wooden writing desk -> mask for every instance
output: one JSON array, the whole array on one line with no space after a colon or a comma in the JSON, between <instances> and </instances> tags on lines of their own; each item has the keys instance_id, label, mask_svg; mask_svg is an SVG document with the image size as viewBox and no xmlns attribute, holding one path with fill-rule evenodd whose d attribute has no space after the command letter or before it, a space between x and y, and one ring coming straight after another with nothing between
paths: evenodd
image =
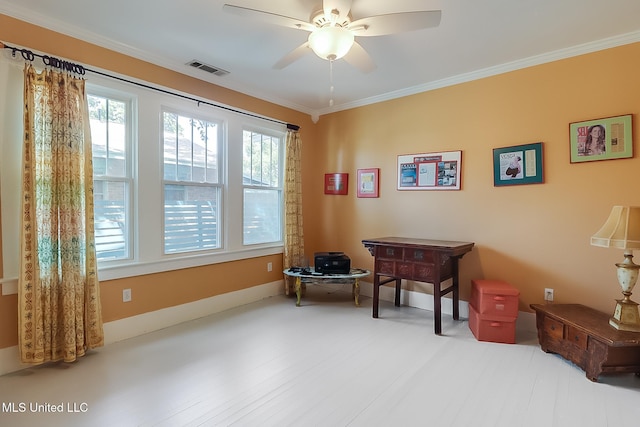
<instances>
[{"instance_id":1,"label":"wooden writing desk","mask_svg":"<svg viewBox=\"0 0 640 427\"><path fill-rule=\"evenodd\" d=\"M473 247L475 243L396 237L386 237L373 239L366 239L361 242L374 257L373 310L373 317L378 319L379 287L395 280L395 305L400 307L401 279L433 283L434 309L434 330L436 334L441 334L441 297L451 292L453 296L453 320L459 320L459 293L458 260ZM452 278L452 285L445 289L441 289L441 282Z\"/></svg>"}]
</instances>

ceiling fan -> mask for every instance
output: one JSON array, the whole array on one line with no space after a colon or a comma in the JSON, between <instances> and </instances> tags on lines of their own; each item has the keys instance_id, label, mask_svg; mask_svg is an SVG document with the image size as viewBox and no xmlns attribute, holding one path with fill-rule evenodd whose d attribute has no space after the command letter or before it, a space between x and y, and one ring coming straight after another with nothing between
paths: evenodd
<instances>
[{"instance_id":1,"label":"ceiling fan","mask_svg":"<svg viewBox=\"0 0 640 427\"><path fill-rule=\"evenodd\" d=\"M438 26L441 19L441 10L402 12L372 16L352 20L351 11L352 0L323 0L321 9L314 10L308 22L298 19L266 11L253 9L227 4L222 7L224 11L245 17L258 19L268 23L306 31L310 33L307 41L283 57L273 67L277 69L282 69L299 59L311 50L323 59L333 61L342 58L348 63L365 73L372 71L376 67L370 56L360 44L355 41L355 37L380 36Z\"/></svg>"}]
</instances>

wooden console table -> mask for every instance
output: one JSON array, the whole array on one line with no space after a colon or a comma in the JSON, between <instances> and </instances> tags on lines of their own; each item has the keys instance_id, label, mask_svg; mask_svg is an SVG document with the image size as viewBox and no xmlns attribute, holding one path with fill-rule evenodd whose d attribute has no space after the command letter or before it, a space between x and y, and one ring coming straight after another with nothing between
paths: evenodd
<instances>
[{"instance_id":1,"label":"wooden console table","mask_svg":"<svg viewBox=\"0 0 640 427\"><path fill-rule=\"evenodd\" d=\"M609 325L609 315L585 306L576 304L549 304L545 305L533 304L529 307L535 310L539 343L543 351L555 353L574 363L586 372L586 377L595 382L601 373L630 372L640 376L640 333L617 330Z\"/></svg>"},{"instance_id":2,"label":"wooden console table","mask_svg":"<svg viewBox=\"0 0 640 427\"><path fill-rule=\"evenodd\" d=\"M374 257L373 310L373 317L378 319L379 287L395 280L395 306L400 306L401 280L404 279L425 282L433 284L434 308L434 330L436 334L441 334L441 297L451 292L453 296L453 320L459 320L459 292L458 261L461 257L472 249L475 243L396 237L384 237L386 238L366 239L361 242ZM441 282L452 278L452 285L445 289L441 289Z\"/></svg>"}]
</instances>

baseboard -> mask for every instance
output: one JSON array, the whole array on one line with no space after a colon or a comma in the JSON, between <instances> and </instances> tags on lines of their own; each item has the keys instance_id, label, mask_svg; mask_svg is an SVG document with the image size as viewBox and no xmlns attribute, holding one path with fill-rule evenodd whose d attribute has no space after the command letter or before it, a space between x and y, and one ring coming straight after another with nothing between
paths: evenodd
<instances>
[{"instance_id":1,"label":"baseboard","mask_svg":"<svg viewBox=\"0 0 640 427\"><path fill-rule=\"evenodd\" d=\"M105 345L131 338L151 332L203 317L284 293L284 285L282 280L273 282L192 302L110 322L104 324ZM18 346L0 349L0 375L18 371L30 366L19 362Z\"/></svg>"},{"instance_id":2,"label":"baseboard","mask_svg":"<svg viewBox=\"0 0 640 427\"><path fill-rule=\"evenodd\" d=\"M192 302L110 322L104 324L105 345L120 341L203 317L284 293L284 285L282 280L228 293Z\"/></svg>"},{"instance_id":3,"label":"baseboard","mask_svg":"<svg viewBox=\"0 0 640 427\"><path fill-rule=\"evenodd\" d=\"M433 311L434 307L432 294L427 294L403 289L401 293L401 305L409 306L426 310ZM527 333L537 333L535 313L524 312L520 311L516 320L516 331ZM395 289L391 286L381 286L379 296L381 300L389 302L394 302L395 298ZM441 308L442 314L453 315L453 303L451 298L443 298L441 301ZM360 295L373 297L373 284L369 282L360 281ZM460 300L459 305L459 314L461 319L469 319L469 302Z\"/></svg>"},{"instance_id":4,"label":"baseboard","mask_svg":"<svg viewBox=\"0 0 640 427\"><path fill-rule=\"evenodd\" d=\"M433 311L434 307L432 294L427 294L403 289L401 293L401 305L409 306L426 310ZM379 297L382 301L394 302L395 298L395 288L391 286L381 286ZM443 314L453 315L453 304L451 298L443 298L441 301L441 310ZM369 297L373 297L373 283L360 281L360 294ZM461 318L468 319L469 314L468 303L465 301L460 301L459 308L459 313Z\"/></svg>"},{"instance_id":5,"label":"baseboard","mask_svg":"<svg viewBox=\"0 0 640 427\"><path fill-rule=\"evenodd\" d=\"M14 346L0 349L0 375L2 375L20 370L28 367L28 365L22 364L19 362L20 358L18 350L18 346Z\"/></svg>"},{"instance_id":6,"label":"baseboard","mask_svg":"<svg viewBox=\"0 0 640 427\"><path fill-rule=\"evenodd\" d=\"M270 283L185 304L110 322L104 324L105 345L131 338L151 332L203 317L284 293L283 280ZM0 349L0 375L21 370L29 366L19 363L18 346ZM433 295L413 291L403 290L401 296L401 304L417 308L433 311ZM536 332L535 313L520 312L516 322L516 331ZM380 290L380 299L386 301L393 302L395 297L393 287L383 286ZM360 292L362 296L373 297L373 284L361 281ZM443 297L442 304L442 314L452 315L453 311L452 299ZM467 301L460 301L460 318L468 319L469 311ZM339 289L352 292L341 285Z\"/></svg>"}]
</instances>

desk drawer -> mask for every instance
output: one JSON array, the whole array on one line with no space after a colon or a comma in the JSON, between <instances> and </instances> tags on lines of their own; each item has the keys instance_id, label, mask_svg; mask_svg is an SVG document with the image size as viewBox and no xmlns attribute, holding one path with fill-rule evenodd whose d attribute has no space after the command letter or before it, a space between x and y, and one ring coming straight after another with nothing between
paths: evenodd
<instances>
[{"instance_id":1,"label":"desk drawer","mask_svg":"<svg viewBox=\"0 0 640 427\"><path fill-rule=\"evenodd\" d=\"M404 261L411 262L428 263L432 264L434 261L434 252L430 250L418 249L410 248L406 248L404 252Z\"/></svg>"},{"instance_id":2,"label":"desk drawer","mask_svg":"<svg viewBox=\"0 0 640 427\"><path fill-rule=\"evenodd\" d=\"M570 342L577 347L585 351L587 348L588 337L587 334L576 328L569 325L567 325L567 333L566 340Z\"/></svg>"},{"instance_id":3,"label":"desk drawer","mask_svg":"<svg viewBox=\"0 0 640 427\"><path fill-rule=\"evenodd\" d=\"M403 248L386 246L378 246L376 256L380 259L399 260L403 260Z\"/></svg>"},{"instance_id":4,"label":"desk drawer","mask_svg":"<svg viewBox=\"0 0 640 427\"><path fill-rule=\"evenodd\" d=\"M545 316L544 321L543 328L546 335L551 338L555 341L561 341L564 336L564 324L561 322L552 318Z\"/></svg>"}]
</instances>

